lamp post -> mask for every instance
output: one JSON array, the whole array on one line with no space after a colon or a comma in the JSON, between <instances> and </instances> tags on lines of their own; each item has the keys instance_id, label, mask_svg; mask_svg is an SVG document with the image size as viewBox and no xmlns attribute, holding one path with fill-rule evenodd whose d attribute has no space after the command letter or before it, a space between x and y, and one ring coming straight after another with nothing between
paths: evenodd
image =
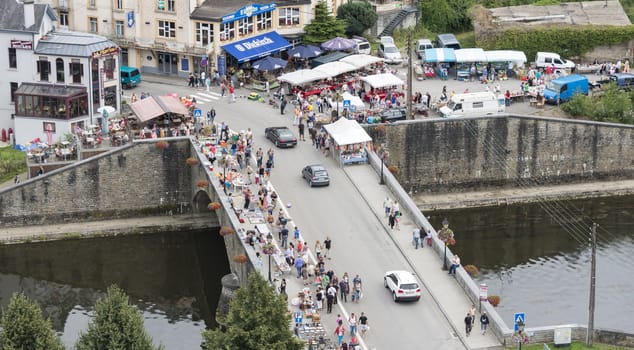
<instances>
[{"instance_id":1,"label":"lamp post","mask_svg":"<svg viewBox=\"0 0 634 350\"><path fill-rule=\"evenodd\" d=\"M267 243L263 246L262 250L264 254L268 255L268 278L269 282L272 282L271 269L271 256L273 253L275 248L272 242L273 242L273 237L271 233L269 232L266 237L266 241Z\"/></svg>"},{"instance_id":2,"label":"lamp post","mask_svg":"<svg viewBox=\"0 0 634 350\"><path fill-rule=\"evenodd\" d=\"M385 182L384 181L383 171L384 173L383 167L384 169L384 165L385 159L386 161L389 156L389 153L385 148L383 144L379 149L379 156L381 161L380 178L380 183L382 186Z\"/></svg>"},{"instance_id":3,"label":"lamp post","mask_svg":"<svg viewBox=\"0 0 634 350\"><path fill-rule=\"evenodd\" d=\"M447 246L450 245L455 244L454 235L453 231L449 227L449 221L445 217L442 222L443 226L438 233L438 237L444 242L443 268L443 270L448 270L447 263L446 254Z\"/></svg>"},{"instance_id":4,"label":"lamp post","mask_svg":"<svg viewBox=\"0 0 634 350\"><path fill-rule=\"evenodd\" d=\"M222 156L219 162L220 164L223 168L223 180L222 184L223 190L225 195L227 195L226 182L226 172L228 159L228 155L227 151L223 147L222 152Z\"/></svg>"}]
</instances>

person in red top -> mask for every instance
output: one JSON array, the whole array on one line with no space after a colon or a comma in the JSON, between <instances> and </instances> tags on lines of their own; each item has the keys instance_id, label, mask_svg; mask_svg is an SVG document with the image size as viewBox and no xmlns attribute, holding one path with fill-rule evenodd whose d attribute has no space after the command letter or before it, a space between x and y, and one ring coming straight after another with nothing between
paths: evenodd
<instances>
[{"instance_id":1,"label":"person in red top","mask_svg":"<svg viewBox=\"0 0 634 350\"><path fill-rule=\"evenodd\" d=\"M511 94L509 90L507 90L505 94L505 104L507 107L510 106L511 102Z\"/></svg>"},{"instance_id":2,"label":"person in red top","mask_svg":"<svg viewBox=\"0 0 634 350\"><path fill-rule=\"evenodd\" d=\"M236 102L235 93L235 89L233 84L232 82L229 88L229 92L231 97L231 102Z\"/></svg>"}]
</instances>

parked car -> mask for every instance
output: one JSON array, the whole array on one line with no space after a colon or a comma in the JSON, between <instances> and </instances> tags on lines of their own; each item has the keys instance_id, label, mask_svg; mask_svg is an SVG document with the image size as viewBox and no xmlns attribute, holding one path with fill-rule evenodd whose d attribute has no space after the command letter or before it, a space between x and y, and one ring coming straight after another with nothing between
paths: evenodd
<instances>
[{"instance_id":1,"label":"parked car","mask_svg":"<svg viewBox=\"0 0 634 350\"><path fill-rule=\"evenodd\" d=\"M550 52L537 52L535 60L535 64L537 68L543 68L550 67L554 66L557 71L565 70L569 70L573 71L576 66L574 62L561 58L559 54Z\"/></svg>"},{"instance_id":2,"label":"parked car","mask_svg":"<svg viewBox=\"0 0 634 350\"><path fill-rule=\"evenodd\" d=\"M140 84L141 80L141 74L138 68L125 66L120 66L120 75L121 83L122 87L127 88L132 88Z\"/></svg>"},{"instance_id":3,"label":"parked car","mask_svg":"<svg viewBox=\"0 0 634 350\"><path fill-rule=\"evenodd\" d=\"M356 46L354 49L355 53L360 54L368 54L368 56L371 52L371 46L370 44L365 38L361 37L355 37L352 39L356 42Z\"/></svg>"},{"instance_id":4,"label":"parked car","mask_svg":"<svg viewBox=\"0 0 634 350\"><path fill-rule=\"evenodd\" d=\"M424 62L425 56L425 50L433 48L433 47L432 43L430 39L418 39L416 43L416 51L419 59L423 60Z\"/></svg>"},{"instance_id":5,"label":"parked car","mask_svg":"<svg viewBox=\"0 0 634 350\"><path fill-rule=\"evenodd\" d=\"M293 133L289 128L285 127L269 127L265 129L265 136L270 140L278 147L293 147L297 145L297 139Z\"/></svg>"},{"instance_id":6,"label":"parked car","mask_svg":"<svg viewBox=\"0 0 634 350\"><path fill-rule=\"evenodd\" d=\"M317 186L329 186L330 181L328 173L326 169L323 165L318 164L309 165L304 167L302 171L302 177L309 183L310 187Z\"/></svg>"},{"instance_id":7,"label":"parked car","mask_svg":"<svg viewBox=\"0 0 634 350\"><path fill-rule=\"evenodd\" d=\"M588 95L589 87L589 79L583 75L573 74L566 76L551 80L546 86L543 93L546 103L557 104L568 101L577 93Z\"/></svg>"},{"instance_id":8,"label":"parked car","mask_svg":"<svg viewBox=\"0 0 634 350\"><path fill-rule=\"evenodd\" d=\"M421 297L421 289L412 272L396 270L386 272L384 276L384 284L385 288L389 289L392 295L392 298L395 302L409 300L418 301Z\"/></svg>"},{"instance_id":9,"label":"parked car","mask_svg":"<svg viewBox=\"0 0 634 350\"><path fill-rule=\"evenodd\" d=\"M383 58L386 63L391 64L399 64L403 62L403 59L399 50L396 46L392 37L386 36L380 37L380 43L378 51L379 56Z\"/></svg>"},{"instance_id":10,"label":"parked car","mask_svg":"<svg viewBox=\"0 0 634 350\"><path fill-rule=\"evenodd\" d=\"M455 50L461 49L461 45L459 41L457 39L454 34L448 33L444 34L439 34L436 39L435 42L437 48L451 48Z\"/></svg>"},{"instance_id":11,"label":"parked car","mask_svg":"<svg viewBox=\"0 0 634 350\"><path fill-rule=\"evenodd\" d=\"M381 121L383 123L389 122L393 122L407 119L407 113L406 109L402 108L389 108L383 111L382 111L380 115Z\"/></svg>"},{"instance_id":12,"label":"parked car","mask_svg":"<svg viewBox=\"0 0 634 350\"><path fill-rule=\"evenodd\" d=\"M634 74L630 73L616 73L609 76L609 82L614 82L619 88L624 89L630 89L634 88Z\"/></svg>"}]
</instances>

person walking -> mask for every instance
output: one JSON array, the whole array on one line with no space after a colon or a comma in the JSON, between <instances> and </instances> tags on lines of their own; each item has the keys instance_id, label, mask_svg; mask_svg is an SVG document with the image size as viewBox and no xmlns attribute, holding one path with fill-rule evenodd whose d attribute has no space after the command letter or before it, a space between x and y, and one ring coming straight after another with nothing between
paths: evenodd
<instances>
[{"instance_id":1,"label":"person walking","mask_svg":"<svg viewBox=\"0 0 634 350\"><path fill-rule=\"evenodd\" d=\"M305 126L301 120L300 120L298 125L299 137L299 138L301 141L305 141Z\"/></svg>"},{"instance_id":2,"label":"person walking","mask_svg":"<svg viewBox=\"0 0 634 350\"><path fill-rule=\"evenodd\" d=\"M283 116L286 113L284 112L287 104L287 101L285 97L282 97L282 99L280 103L280 111Z\"/></svg>"},{"instance_id":3,"label":"person walking","mask_svg":"<svg viewBox=\"0 0 634 350\"><path fill-rule=\"evenodd\" d=\"M330 259L328 256L330 255L330 251L332 243L328 235L324 241L324 246L325 250L324 254L324 258L326 258Z\"/></svg>"},{"instance_id":4,"label":"person walking","mask_svg":"<svg viewBox=\"0 0 634 350\"><path fill-rule=\"evenodd\" d=\"M349 318L348 321L350 329L350 335L353 336L356 334L357 326L357 319L354 313L351 313Z\"/></svg>"},{"instance_id":5,"label":"person walking","mask_svg":"<svg viewBox=\"0 0 634 350\"><path fill-rule=\"evenodd\" d=\"M388 217L391 211L391 207L392 203L389 197L386 197L386 198L383 203L384 208L385 212L385 217Z\"/></svg>"},{"instance_id":6,"label":"person walking","mask_svg":"<svg viewBox=\"0 0 634 350\"><path fill-rule=\"evenodd\" d=\"M456 274L456 270L460 265L460 259L458 255L456 254L455 254L452 259L452 263L449 269L449 274Z\"/></svg>"},{"instance_id":7,"label":"person walking","mask_svg":"<svg viewBox=\"0 0 634 350\"><path fill-rule=\"evenodd\" d=\"M467 314L464 320L465 326L466 335L467 337L469 336L472 329L472 318L470 313L467 313Z\"/></svg>"},{"instance_id":8,"label":"person walking","mask_svg":"<svg viewBox=\"0 0 634 350\"><path fill-rule=\"evenodd\" d=\"M388 224L391 230L393 230L396 222L396 214L392 209L388 217Z\"/></svg>"},{"instance_id":9,"label":"person walking","mask_svg":"<svg viewBox=\"0 0 634 350\"><path fill-rule=\"evenodd\" d=\"M297 277L298 279L301 278L302 268L304 265L304 261L301 255L300 255L296 258L295 263L295 265L297 273Z\"/></svg>"},{"instance_id":10,"label":"person walking","mask_svg":"<svg viewBox=\"0 0 634 350\"><path fill-rule=\"evenodd\" d=\"M415 228L413 231L413 243L415 247L415 249L418 249L420 238L420 229L416 227Z\"/></svg>"},{"instance_id":11,"label":"person walking","mask_svg":"<svg viewBox=\"0 0 634 350\"><path fill-rule=\"evenodd\" d=\"M474 304L472 304L472 306L469 311L470 316L471 314L472 322L472 326L474 325L476 316L476 309Z\"/></svg>"},{"instance_id":12,"label":"person walking","mask_svg":"<svg viewBox=\"0 0 634 350\"><path fill-rule=\"evenodd\" d=\"M359 318L359 328L362 337L365 337L367 332L369 329L369 325L367 316L363 313L365 312L361 312L361 314Z\"/></svg>"},{"instance_id":13,"label":"person walking","mask_svg":"<svg viewBox=\"0 0 634 350\"><path fill-rule=\"evenodd\" d=\"M338 325L334 332L334 333L337 337L338 343L339 348L341 346L343 342L343 338L345 334L345 328L342 326L344 325Z\"/></svg>"},{"instance_id":14,"label":"person walking","mask_svg":"<svg viewBox=\"0 0 634 350\"><path fill-rule=\"evenodd\" d=\"M330 288L332 287L329 287L326 293L327 308L327 312L328 314L332 312L332 308L335 296L335 295L330 293ZM333 289L334 291L334 288Z\"/></svg>"},{"instance_id":15,"label":"person walking","mask_svg":"<svg viewBox=\"0 0 634 350\"><path fill-rule=\"evenodd\" d=\"M286 249L287 247L289 232L289 231L285 226L280 230L281 238L281 246Z\"/></svg>"},{"instance_id":16,"label":"person walking","mask_svg":"<svg viewBox=\"0 0 634 350\"><path fill-rule=\"evenodd\" d=\"M352 296L352 301L355 302L355 301L358 303L361 297L362 293L362 281L358 274L357 274L353 280L353 286L354 290Z\"/></svg>"},{"instance_id":17,"label":"person walking","mask_svg":"<svg viewBox=\"0 0 634 350\"><path fill-rule=\"evenodd\" d=\"M485 335L489 322L489 319L487 314L486 311L483 311L480 317L481 331L482 335Z\"/></svg>"},{"instance_id":18,"label":"person walking","mask_svg":"<svg viewBox=\"0 0 634 350\"><path fill-rule=\"evenodd\" d=\"M233 83L231 83L229 89L229 93L231 97L231 103L235 103L236 101L235 91L235 87L234 87Z\"/></svg>"},{"instance_id":19,"label":"person walking","mask_svg":"<svg viewBox=\"0 0 634 350\"><path fill-rule=\"evenodd\" d=\"M322 243L318 240L317 240L314 247L317 260L320 260L323 247Z\"/></svg>"},{"instance_id":20,"label":"person walking","mask_svg":"<svg viewBox=\"0 0 634 350\"><path fill-rule=\"evenodd\" d=\"M347 276L344 276L339 283L340 299L347 303L347 296L349 293L349 284Z\"/></svg>"}]
</instances>

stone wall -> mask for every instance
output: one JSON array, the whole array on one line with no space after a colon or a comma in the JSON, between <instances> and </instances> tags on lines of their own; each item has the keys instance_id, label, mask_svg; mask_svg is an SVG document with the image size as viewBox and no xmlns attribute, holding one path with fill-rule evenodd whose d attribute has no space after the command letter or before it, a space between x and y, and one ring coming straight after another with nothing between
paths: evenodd
<instances>
[{"instance_id":1,"label":"stone wall","mask_svg":"<svg viewBox=\"0 0 634 350\"><path fill-rule=\"evenodd\" d=\"M165 149L156 148L157 141L140 141L76 163L64 168L50 171L41 176L27 180L18 185L0 191L0 225L11 226L46 224L87 219L112 219L157 214L164 212L182 213L191 212L191 203L198 176L204 179L205 174L186 165L185 160L195 154L188 137L168 139L169 147Z\"/></svg>"},{"instance_id":2,"label":"stone wall","mask_svg":"<svg viewBox=\"0 0 634 350\"><path fill-rule=\"evenodd\" d=\"M587 181L629 179L634 175L634 127L625 125L517 115L502 115L504 116L408 121L385 126L370 126L366 128L378 146L383 145L390 151L387 163L398 168L397 178L405 190L412 193L421 192L454 192L495 188L561 184Z\"/></svg>"}]
</instances>

